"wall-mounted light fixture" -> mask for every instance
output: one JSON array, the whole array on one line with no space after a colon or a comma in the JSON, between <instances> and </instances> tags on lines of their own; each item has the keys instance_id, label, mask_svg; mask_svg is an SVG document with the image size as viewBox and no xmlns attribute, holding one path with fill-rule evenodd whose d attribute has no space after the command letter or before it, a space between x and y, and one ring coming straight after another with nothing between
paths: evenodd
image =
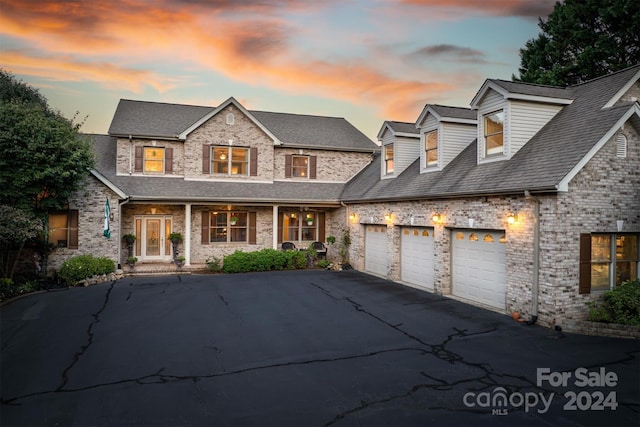
<instances>
[{"instance_id":1,"label":"wall-mounted light fixture","mask_svg":"<svg viewBox=\"0 0 640 427\"><path fill-rule=\"evenodd\" d=\"M442 218L441 214L438 213L434 213L431 218L434 223L437 223L441 221L442 219Z\"/></svg>"},{"instance_id":2,"label":"wall-mounted light fixture","mask_svg":"<svg viewBox=\"0 0 640 427\"><path fill-rule=\"evenodd\" d=\"M349 216L349 220L354 223L357 221L357 214L352 212Z\"/></svg>"},{"instance_id":3,"label":"wall-mounted light fixture","mask_svg":"<svg viewBox=\"0 0 640 427\"><path fill-rule=\"evenodd\" d=\"M154 215L156 214L157 210L155 207L151 207L150 210L151 214Z\"/></svg>"},{"instance_id":4,"label":"wall-mounted light fixture","mask_svg":"<svg viewBox=\"0 0 640 427\"><path fill-rule=\"evenodd\" d=\"M517 213L510 213L507 217L507 222L510 224L514 224L518 222L518 217Z\"/></svg>"},{"instance_id":5,"label":"wall-mounted light fixture","mask_svg":"<svg viewBox=\"0 0 640 427\"><path fill-rule=\"evenodd\" d=\"M390 222L392 219L392 215L394 214L390 213L385 213L384 217L385 221Z\"/></svg>"}]
</instances>

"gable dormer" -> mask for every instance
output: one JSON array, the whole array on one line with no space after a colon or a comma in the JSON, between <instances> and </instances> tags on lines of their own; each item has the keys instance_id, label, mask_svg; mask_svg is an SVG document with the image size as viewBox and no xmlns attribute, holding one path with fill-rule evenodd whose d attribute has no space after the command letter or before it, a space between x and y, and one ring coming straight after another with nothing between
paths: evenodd
<instances>
[{"instance_id":1,"label":"gable dormer","mask_svg":"<svg viewBox=\"0 0 640 427\"><path fill-rule=\"evenodd\" d=\"M420 136L414 124L403 122L385 121L378 134L378 140L381 145L381 179L394 178L399 175L420 156Z\"/></svg>"},{"instance_id":2,"label":"gable dormer","mask_svg":"<svg viewBox=\"0 0 640 427\"><path fill-rule=\"evenodd\" d=\"M571 93L569 89L490 79L485 82L472 101L471 108L477 111L478 164L482 163L509 159L516 153L565 106L572 103Z\"/></svg>"},{"instance_id":3,"label":"gable dormer","mask_svg":"<svg viewBox=\"0 0 640 427\"><path fill-rule=\"evenodd\" d=\"M435 105L426 105L414 126L419 129L420 137L420 173L424 173L441 170L463 150L476 137L477 117L476 112L468 108L464 108Z\"/></svg>"}]
</instances>

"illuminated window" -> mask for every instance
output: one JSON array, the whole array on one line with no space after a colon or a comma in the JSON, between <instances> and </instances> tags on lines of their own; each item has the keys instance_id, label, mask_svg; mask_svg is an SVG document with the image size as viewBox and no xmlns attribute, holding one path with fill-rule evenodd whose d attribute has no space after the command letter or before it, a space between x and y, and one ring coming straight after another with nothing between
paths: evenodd
<instances>
[{"instance_id":1,"label":"illuminated window","mask_svg":"<svg viewBox=\"0 0 640 427\"><path fill-rule=\"evenodd\" d=\"M165 159L165 149L156 147L144 147L144 172L149 173L164 173Z\"/></svg>"},{"instance_id":2,"label":"illuminated window","mask_svg":"<svg viewBox=\"0 0 640 427\"><path fill-rule=\"evenodd\" d=\"M484 238L483 236L483 240L484 242L493 243L494 241L494 239L492 235L490 234L485 234Z\"/></svg>"},{"instance_id":3,"label":"illuminated window","mask_svg":"<svg viewBox=\"0 0 640 427\"><path fill-rule=\"evenodd\" d=\"M393 144L392 144L385 146L385 174L392 174L394 170L394 155Z\"/></svg>"},{"instance_id":4,"label":"illuminated window","mask_svg":"<svg viewBox=\"0 0 640 427\"><path fill-rule=\"evenodd\" d=\"M504 136L503 132L504 128L504 111L498 111L484 116L484 127L485 157L502 154L503 152L504 140Z\"/></svg>"},{"instance_id":5,"label":"illuminated window","mask_svg":"<svg viewBox=\"0 0 640 427\"><path fill-rule=\"evenodd\" d=\"M435 130L425 134L425 158L426 166L436 166L438 163L438 132L439 131Z\"/></svg>"},{"instance_id":6,"label":"illuminated window","mask_svg":"<svg viewBox=\"0 0 640 427\"><path fill-rule=\"evenodd\" d=\"M319 232L321 225L319 222L321 219L321 214L313 212L288 211L290 212L282 212L280 222L282 224L281 235L281 240L284 241L298 242L307 241L317 241L321 239Z\"/></svg>"},{"instance_id":7,"label":"illuminated window","mask_svg":"<svg viewBox=\"0 0 640 427\"><path fill-rule=\"evenodd\" d=\"M292 177L309 178L309 156L297 156L293 155L292 158Z\"/></svg>"},{"instance_id":8,"label":"illuminated window","mask_svg":"<svg viewBox=\"0 0 640 427\"><path fill-rule=\"evenodd\" d=\"M79 210L69 210L65 211L53 212L48 215L48 242L59 248L63 248L78 249L78 228Z\"/></svg>"},{"instance_id":9,"label":"illuminated window","mask_svg":"<svg viewBox=\"0 0 640 427\"><path fill-rule=\"evenodd\" d=\"M249 176L249 149L240 147L221 147L217 146L212 148L212 157L211 161L213 174L228 175L240 175Z\"/></svg>"},{"instance_id":10,"label":"illuminated window","mask_svg":"<svg viewBox=\"0 0 640 427\"><path fill-rule=\"evenodd\" d=\"M580 256L581 262L580 293L587 293L589 289L595 291L602 290L607 290L626 281L637 279L640 260L640 234L634 233L627 233L623 234L604 234L582 235ZM583 264L587 268L584 272L582 268Z\"/></svg>"}]
</instances>

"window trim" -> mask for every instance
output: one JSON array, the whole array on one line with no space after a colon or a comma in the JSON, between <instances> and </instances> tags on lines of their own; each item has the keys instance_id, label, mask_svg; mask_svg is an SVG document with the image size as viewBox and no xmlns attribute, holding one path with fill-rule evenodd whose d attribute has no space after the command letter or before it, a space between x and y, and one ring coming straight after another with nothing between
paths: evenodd
<instances>
[{"instance_id":1,"label":"window trim","mask_svg":"<svg viewBox=\"0 0 640 427\"><path fill-rule=\"evenodd\" d=\"M166 151L165 147L145 146L144 145L143 150L142 169L144 174L148 174L157 175L165 174L166 164ZM162 154L161 159L154 159L152 160L147 158L147 150L159 150ZM147 166L149 162L156 162L162 165L162 171L151 170L147 170Z\"/></svg>"},{"instance_id":2,"label":"window trim","mask_svg":"<svg viewBox=\"0 0 640 427\"><path fill-rule=\"evenodd\" d=\"M210 164L209 170L211 175L216 176L233 176L246 177L251 176L251 148L243 146L219 145L211 145L209 154ZM237 173L236 174L232 173L233 167L232 168L233 163L240 163L233 161L233 149L240 149L246 151L246 160L242 162L244 164L246 172L241 174ZM226 160L227 173L221 173L215 172L215 168L214 166L217 162L214 155L216 149L227 149L226 159L221 159L222 161Z\"/></svg>"},{"instance_id":3,"label":"window trim","mask_svg":"<svg viewBox=\"0 0 640 427\"><path fill-rule=\"evenodd\" d=\"M291 158L291 178L298 178L309 179L310 175L310 166L311 162L310 157L312 156L306 155L297 155L293 154ZM296 168L300 169L302 167L296 165L296 159L302 159L306 160L306 165L305 170L303 175L295 175Z\"/></svg>"},{"instance_id":4,"label":"window trim","mask_svg":"<svg viewBox=\"0 0 640 427\"><path fill-rule=\"evenodd\" d=\"M201 215L202 221L202 230L201 243L204 245L221 245L232 244L239 245L256 244L256 213L251 211L235 210L203 210ZM211 230L215 228L226 228L226 241L211 241ZM245 229L246 240L231 240L232 236L231 229ZM226 225L222 227L212 223L213 214L226 214ZM240 215L242 214L246 215L246 225L239 225L231 224L231 218L235 215Z\"/></svg>"},{"instance_id":5,"label":"window trim","mask_svg":"<svg viewBox=\"0 0 640 427\"><path fill-rule=\"evenodd\" d=\"M504 156L504 151L506 142L504 130L505 132L506 113L504 108L501 108L482 115L483 121L483 158L494 158ZM502 113L503 117L502 126L500 132L494 132L490 134L487 133L487 121L490 116L494 115ZM500 152L489 153L488 148L488 137L493 137L498 135L502 135L502 143L500 146Z\"/></svg>"},{"instance_id":6,"label":"window trim","mask_svg":"<svg viewBox=\"0 0 640 427\"><path fill-rule=\"evenodd\" d=\"M612 289L619 284L616 283L616 270L618 262L634 262L634 260L618 260L616 256L616 246L617 238L623 236L636 236L636 278L639 277L640 267L640 233L634 232L619 232L615 233L596 232L592 233L585 233L580 235L580 259L579 282L579 294L600 293ZM610 236L609 251L610 251L608 260L593 260L591 255L592 251L592 236ZM608 263L608 288L604 289L592 289L592 265Z\"/></svg>"},{"instance_id":7,"label":"window trim","mask_svg":"<svg viewBox=\"0 0 640 427\"><path fill-rule=\"evenodd\" d=\"M51 236L51 229L49 225L50 217L53 214L66 215L66 227L62 228L66 230L66 236L65 245L60 245L60 241L56 242L55 246L58 248L78 249L79 241L79 209L69 209L65 210L57 210L49 213L47 221L47 242Z\"/></svg>"},{"instance_id":8,"label":"window trim","mask_svg":"<svg viewBox=\"0 0 640 427\"><path fill-rule=\"evenodd\" d=\"M278 213L278 234L277 239L279 243L289 241L297 244L301 244L304 242L325 241L325 213L320 211L287 210L283 210ZM297 218L296 225L292 227L285 227L284 220L286 216L292 217ZM298 236L295 239L290 236L285 240L285 228L295 228L294 233ZM304 239L305 231L307 232L314 229L312 239ZM311 218L313 222L310 226L307 218Z\"/></svg>"},{"instance_id":9,"label":"window trim","mask_svg":"<svg viewBox=\"0 0 640 427\"><path fill-rule=\"evenodd\" d=\"M394 172L394 159L395 155L394 150L394 144L392 143L384 146L384 155L383 159L384 163L384 171L385 175L392 175ZM389 151L392 154L389 157Z\"/></svg>"},{"instance_id":10,"label":"window trim","mask_svg":"<svg viewBox=\"0 0 640 427\"><path fill-rule=\"evenodd\" d=\"M424 161L423 168L427 169L436 168L440 165L439 134L439 130L436 128L423 133L424 137L423 136L424 144ZM435 148L428 148L428 142L429 136L435 134L436 139L436 143ZM436 159L434 163L429 163L429 152L436 152Z\"/></svg>"}]
</instances>

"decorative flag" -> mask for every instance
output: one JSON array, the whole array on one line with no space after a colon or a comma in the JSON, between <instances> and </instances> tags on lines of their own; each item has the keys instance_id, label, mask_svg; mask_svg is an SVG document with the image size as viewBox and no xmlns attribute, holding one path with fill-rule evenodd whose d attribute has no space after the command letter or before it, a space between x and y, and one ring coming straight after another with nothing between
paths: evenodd
<instances>
[{"instance_id":1,"label":"decorative flag","mask_svg":"<svg viewBox=\"0 0 640 427\"><path fill-rule=\"evenodd\" d=\"M106 201L104 217L104 229L103 234L106 238L110 239L110 228L109 224L110 212L110 207L108 198L107 197Z\"/></svg>"}]
</instances>

